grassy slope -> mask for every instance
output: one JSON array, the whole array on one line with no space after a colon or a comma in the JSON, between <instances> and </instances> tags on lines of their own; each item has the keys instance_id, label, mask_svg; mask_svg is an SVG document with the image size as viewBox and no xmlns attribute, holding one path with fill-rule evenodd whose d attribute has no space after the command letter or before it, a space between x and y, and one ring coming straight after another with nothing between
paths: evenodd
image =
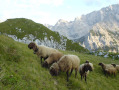
<instances>
[{"instance_id":1,"label":"grassy slope","mask_svg":"<svg viewBox=\"0 0 119 90\"><path fill-rule=\"evenodd\" d=\"M9 19L4 22L0 23L0 33L7 33L9 35L16 35L18 39L21 39L27 35L31 34L35 36L36 38L34 39L41 39L41 40L45 38L43 37L47 37L50 41L51 37L50 39L51 35L54 39L54 41L58 42L59 44L61 43L60 40L61 42L60 38L61 40L59 33L55 32L52 31L47 28L41 24L37 23L36 23L33 21L28 19L22 18L17 18L15 19ZM66 50L74 50L80 52L88 51L85 49L81 46L80 47L78 43L74 43L70 40L65 37L63 38L66 39L67 39L66 48ZM21 31L18 30L20 29Z\"/></svg>"},{"instance_id":2,"label":"grassy slope","mask_svg":"<svg viewBox=\"0 0 119 90\"><path fill-rule=\"evenodd\" d=\"M21 44L23 43L16 42L10 38L6 37L7 36L0 35L0 69L1 67L0 74L0 90L7 90L11 89L23 90L37 90L41 89L46 90L48 89L53 90L69 90L67 89L76 90L80 90L78 89L85 90L118 90L119 88L119 82L118 77L119 79L119 72L116 77L117 78L112 77L108 77L108 78L103 75L101 68L97 65L99 62L110 63L114 63L119 64L119 61L108 59L102 57L98 57L91 55L76 52L66 51L61 51L65 54L74 54L79 56L81 60L81 63L84 63L86 59L87 60L88 60L94 64L94 66L95 70L88 75L87 81L88 83L86 84L83 79L83 81L81 81L79 73L77 79L74 78L74 70L73 73L69 79L69 82L66 82L66 75L64 72L60 73L60 75L56 77L52 77L49 73L49 70L41 67L40 63L40 59L35 55L34 56L33 51L28 49L26 44Z\"/></svg>"}]
</instances>

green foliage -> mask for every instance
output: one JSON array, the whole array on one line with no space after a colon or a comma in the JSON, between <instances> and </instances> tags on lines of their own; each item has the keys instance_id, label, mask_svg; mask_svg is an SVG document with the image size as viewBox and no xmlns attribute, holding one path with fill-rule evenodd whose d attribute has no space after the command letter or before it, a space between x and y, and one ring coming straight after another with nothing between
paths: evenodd
<instances>
[{"instance_id":1,"label":"green foliage","mask_svg":"<svg viewBox=\"0 0 119 90\"><path fill-rule=\"evenodd\" d=\"M50 30L41 24L33 22L33 21L28 19L22 18L17 18L15 19L9 19L4 22L0 23L0 30L1 34L5 34L5 33L9 35L16 35L18 39L23 39L21 38L26 37L30 38L29 37L28 35L33 34L31 35L35 36L35 39L33 40L38 39L42 40L46 37L50 40L51 40L51 36L53 37L54 41L59 42L57 43L61 44L61 39L62 39L59 34L58 32L54 32ZM72 50L80 52L81 51L82 53L82 51L84 52L88 50L85 49L77 43L73 43L72 45L72 41L66 38L67 37L62 37L67 40L66 46L66 50Z\"/></svg>"},{"instance_id":2,"label":"green foliage","mask_svg":"<svg viewBox=\"0 0 119 90\"><path fill-rule=\"evenodd\" d=\"M103 74L102 69L98 64L99 62L103 62L108 64L110 63L114 63L119 64L118 60L113 60L109 58L108 59L106 58L101 57L92 55L82 53L69 51L61 51L62 53L67 54L72 54L76 55L80 58L81 62L81 64L88 60L94 64L94 71L89 73L87 77L87 85L84 80L84 78L81 82L81 78L78 72L77 77L76 79L74 70L73 72L69 79L69 82L66 82L66 73L64 72L62 72L58 75L60 76L51 76L48 69L42 67L40 63L40 60L35 54L34 55L32 50L28 49L28 47L27 45L22 43L16 42L12 39L8 37L1 35L0 36L0 78L0 90L40 90L48 90L46 89L55 90L80 90L104 90L118 90L119 86L119 82L118 77L119 79L119 75L118 72L116 77L112 76L108 77L108 78ZM13 57L15 57L15 55L19 55L18 62L15 62ZM9 60L7 59L11 57L11 55L13 60ZM10 56L9 54L10 52Z\"/></svg>"},{"instance_id":3,"label":"green foliage","mask_svg":"<svg viewBox=\"0 0 119 90\"><path fill-rule=\"evenodd\" d=\"M79 52L90 52L86 49L83 48L85 47L79 47L79 44L74 42L70 40L68 40L67 43L66 48L67 46L66 50L74 51Z\"/></svg>"},{"instance_id":4,"label":"green foliage","mask_svg":"<svg viewBox=\"0 0 119 90\"><path fill-rule=\"evenodd\" d=\"M110 52L109 54L109 58L110 57L116 60L119 60L119 55L118 57L119 53L114 53Z\"/></svg>"},{"instance_id":5,"label":"green foliage","mask_svg":"<svg viewBox=\"0 0 119 90\"><path fill-rule=\"evenodd\" d=\"M50 41L50 36L56 37L55 38L55 40L59 41L59 37L58 39L59 34L51 31L47 28L41 24L33 22L33 21L28 19L22 18L19 18L15 19L9 19L6 21L2 23L0 23L0 32L2 33L6 33L12 35L16 35L19 39L23 39L22 38L26 36L24 35L31 34L33 35L36 36L36 39L41 38L42 39L47 35L47 36ZM43 33L47 33L46 35Z\"/></svg>"}]
</instances>

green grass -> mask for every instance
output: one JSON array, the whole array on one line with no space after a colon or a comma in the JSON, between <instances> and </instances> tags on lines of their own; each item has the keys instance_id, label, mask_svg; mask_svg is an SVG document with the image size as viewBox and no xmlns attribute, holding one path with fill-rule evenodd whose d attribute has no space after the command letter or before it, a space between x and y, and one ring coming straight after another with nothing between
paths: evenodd
<instances>
[{"instance_id":1,"label":"green grass","mask_svg":"<svg viewBox=\"0 0 119 90\"><path fill-rule=\"evenodd\" d=\"M85 49L77 43L75 43L63 36L62 36L63 38L61 38L58 32L54 32L50 30L41 24L37 23L36 23L33 21L28 19L22 18L16 18L14 19L9 19L4 22L0 23L0 33L3 34L13 35L17 36L17 39L23 39L23 37L25 37L29 38L30 33L31 34L34 36L35 36L34 41L37 39L41 40L45 40L44 39L46 36L48 40L51 40L51 36L52 36L54 41L59 43L60 44L61 44L61 40L64 39L62 40L67 40L66 43L66 50L74 50L78 52L84 52L89 51Z\"/></svg>"},{"instance_id":2,"label":"green grass","mask_svg":"<svg viewBox=\"0 0 119 90\"><path fill-rule=\"evenodd\" d=\"M32 50L28 49L28 47L27 45L22 43L16 42L12 39L8 37L1 35L0 36L0 90L42 90L49 90L47 89L54 90L118 90L119 88L119 74L118 72L116 77L113 77L113 76L106 78L108 77L105 77L100 66L98 66L99 61L100 62L109 63L114 63L119 64L119 61L117 60L112 60L109 58L105 58L87 54L77 52L67 51L60 51L63 52L65 54L73 54L79 56L80 60L81 60L81 64L88 60L94 64L94 71L89 73L89 74L87 78L87 85L84 80L84 78L81 82L81 78L78 72L77 78L75 78L74 71L69 79L69 82L66 82L66 74L65 72L61 72L59 76L52 77L49 72L49 70L42 67L41 68L40 59L35 55L34 55Z\"/></svg>"}]
</instances>

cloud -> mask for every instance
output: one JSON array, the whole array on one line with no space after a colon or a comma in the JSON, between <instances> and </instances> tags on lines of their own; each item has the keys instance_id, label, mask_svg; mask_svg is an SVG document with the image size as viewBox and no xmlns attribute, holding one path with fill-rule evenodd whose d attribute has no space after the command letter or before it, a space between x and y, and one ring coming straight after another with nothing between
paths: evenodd
<instances>
[{"instance_id":1,"label":"cloud","mask_svg":"<svg viewBox=\"0 0 119 90\"><path fill-rule=\"evenodd\" d=\"M22 17L32 19L38 22L42 22L43 23L47 22L48 19L50 21L47 23L52 22L53 24L53 20L51 20L51 13L47 10L42 10L42 6L46 5L49 6L45 8L52 7L52 6L55 7L62 5L64 0L0 0L0 12L1 10L0 16L0 20L5 20L9 18L20 18Z\"/></svg>"},{"instance_id":2,"label":"cloud","mask_svg":"<svg viewBox=\"0 0 119 90\"><path fill-rule=\"evenodd\" d=\"M91 5L96 6L101 6L104 5L102 6L109 4L114 4L119 3L119 0L84 0L84 3L89 6L93 6Z\"/></svg>"}]
</instances>

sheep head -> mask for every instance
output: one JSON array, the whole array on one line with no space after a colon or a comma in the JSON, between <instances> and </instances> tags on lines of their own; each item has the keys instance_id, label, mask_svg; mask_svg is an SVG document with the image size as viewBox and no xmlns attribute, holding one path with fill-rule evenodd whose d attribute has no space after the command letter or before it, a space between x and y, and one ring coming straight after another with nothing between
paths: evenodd
<instances>
[{"instance_id":1,"label":"sheep head","mask_svg":"<svg viewBox=\"0 0 119 90\"><path fill-rule=\"evenodd\" d=\"M87 59L85 63L89 63L89 61Z\"/></svg>"},{"instance_id":2,"label":"sheep head","mask_svg":"<svg viewBox=\"0 0 119 90\"><path fill-rule=\"evenodd\" d=\"M85 64L84 67L84 71L88 72L86 71L92 71L93 70L91 66L89 65L91 64Z\"/></svg>"},{"instance_id":3,"label":"sheep head","mask_svg":"<svg viewBox=\"0 0 119 90\"><path fill-rule=\"evenodd\" d=\"M102 63L97 64L103 67L105 65Z\"/></svg>"},{"instance_id":4,"label":"sheep head","mask_svg":"<svg viewBox=\"0 0 119 90\"><path fill-rule=\"evenodd\" d=\"M53 76L57 76L59 73L59 67L57 63L54 63L50 68L50 74Z\"/></svg>"},{"instance_id":5,"label":"sheep head","mask_svg":"<svg viewBox=\"0 0 119 90\"><path fill-rule=\"evenodd\" d=\"M34 49L32 48L36 46L37 45L33 42L31 42L28 46L29 49Z\"/></svg>"},{"instance_id":6,"label":"sheep head","mask_svg":"<svg viewBox=\"0 0 119 90\"><path fill-rule=\"evenodd\" d=\"M110 64L113 65L115 68L116 66L116 64Z\"/></svg>"}]
</instances>

